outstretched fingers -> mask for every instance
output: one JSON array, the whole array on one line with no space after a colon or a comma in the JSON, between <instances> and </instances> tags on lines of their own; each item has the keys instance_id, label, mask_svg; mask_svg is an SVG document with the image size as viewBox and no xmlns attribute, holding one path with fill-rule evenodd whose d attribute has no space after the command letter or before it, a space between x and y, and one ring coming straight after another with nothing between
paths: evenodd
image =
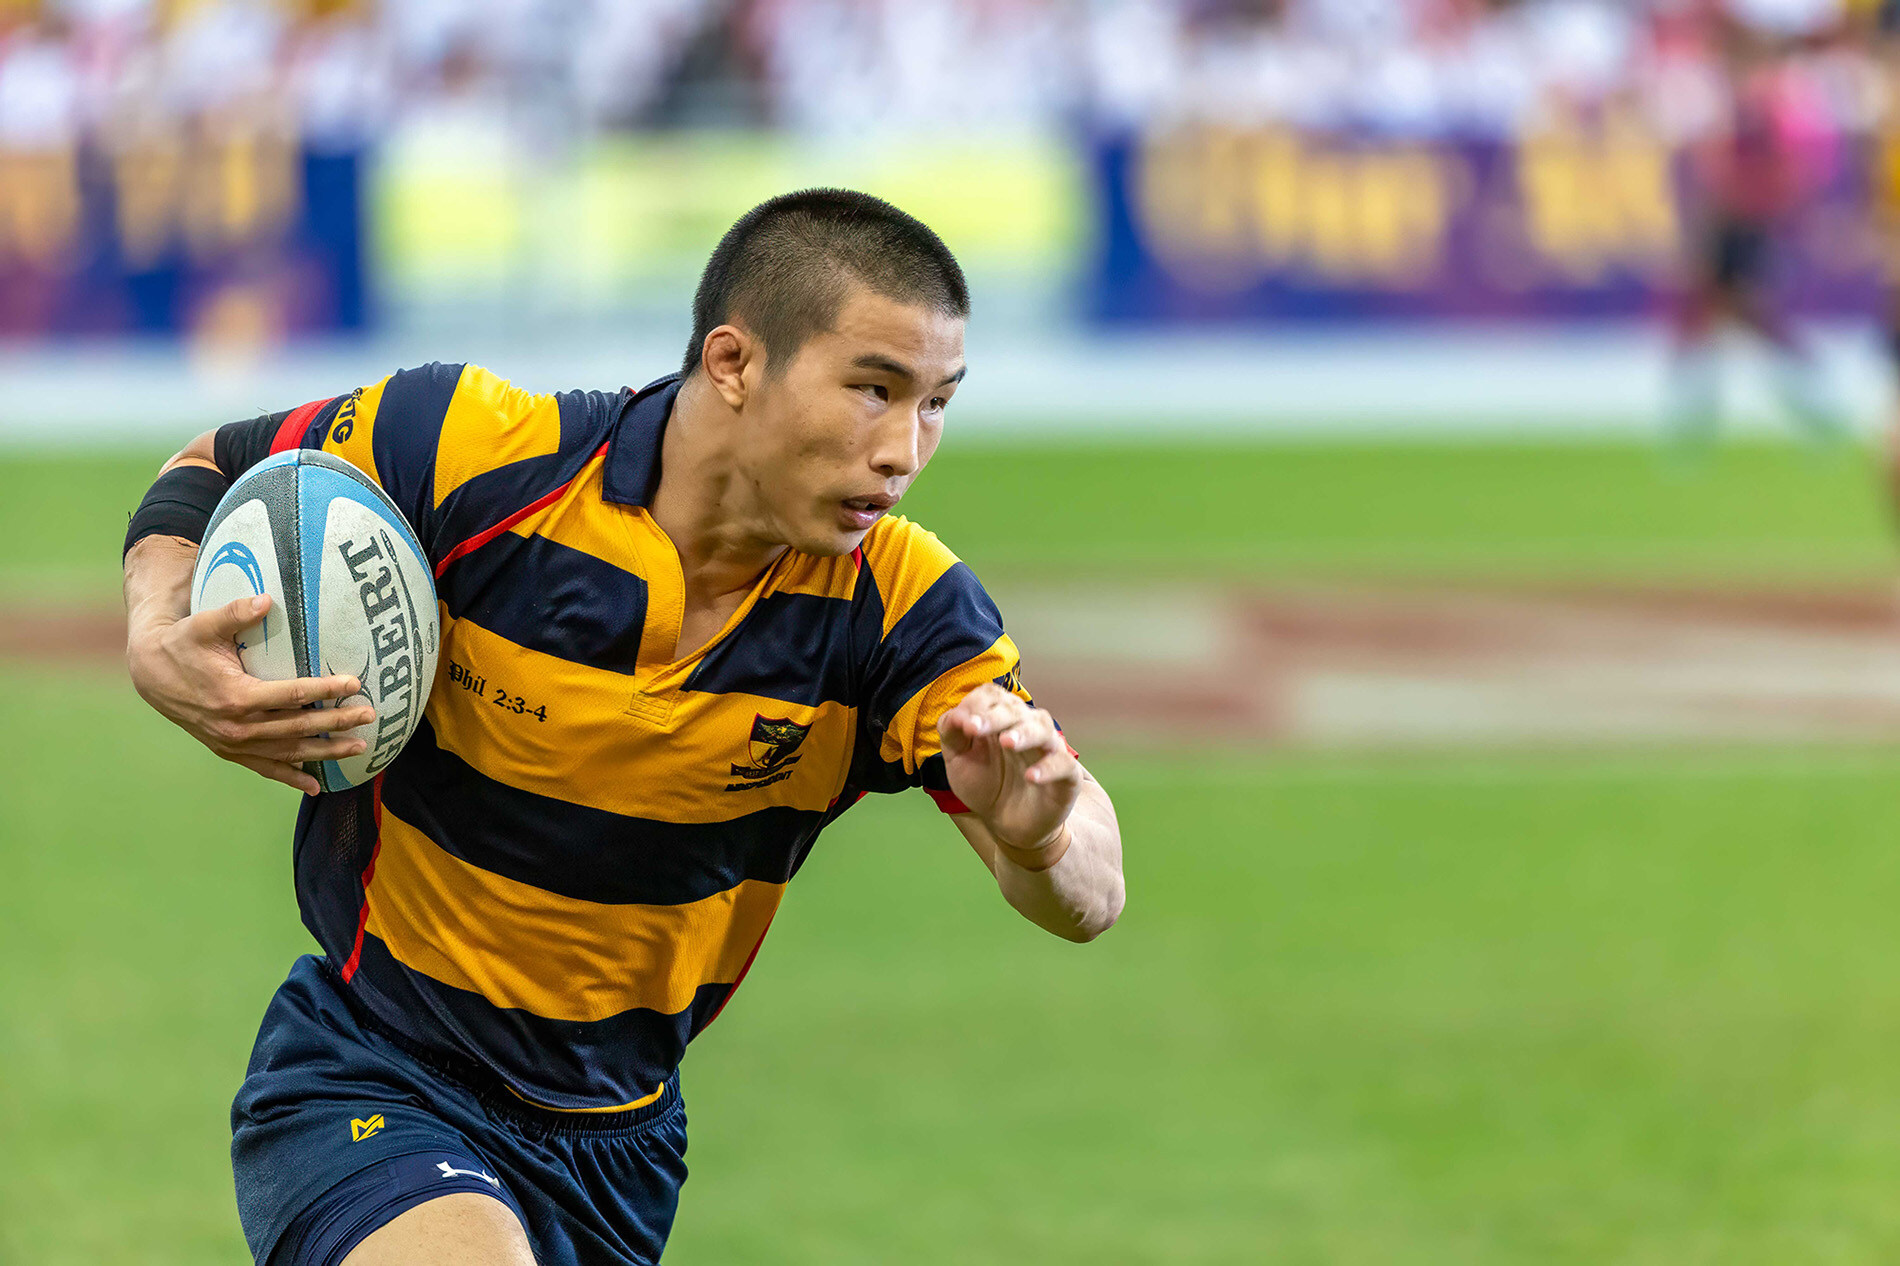
<instances>
[{"instance_id":1,"label":"outstretched fingers","mask_svg":"<svg viewBox=\"0 0 1900 1266\"><path fill-rule=\"evenodd\" d=\"M271 600L267 594L233 600L219 607L200 612L188 617L187 621L198 640L207 644L229 643L242 631L258 622L270 610Z\"/></svg>"},{"instance_id":2,"label":"outstretched fingers","mask_svg":"<svg viewBox=\"0 0 1900 1266\"><path fill-rule=\"evenodd\" d=\"M255 714L245 719L249 724L249 737L254 740L265 741L306 738L325 734L345 732L374 722L376 714L368 705L336 709L298 709L286 715L281 711Z\"/></svg>"},{"instance_id":3,"label":"outstretched fingers","mask_svg":"<svg viewBox=\"0 0 1900 1266\"><path fill-rule=\"evenodd\" d=\"M265 777L295 788L306 795L318 795L321 789L316 779L295 766L284 762L257 757L233 757L235 762Z\"/></svg>"},{"instance_id":4,"label":"outstretched fingers","mask_svg":"<svg viewBox=\"0 0 1900 1266\"><path fill-rule=\"evenodd\" d=\"M347 759L362 754L369 745L362 739L339 736L319 737L266 743L247 744L247 749L251 754L266 759L272 759L291 764Z\"/></svg>"},{"instance_id":5,"label":"outstretched fingers","mask_svg":"<svg viewBox=\"0 0 1900 1266\"><path fill-rule=\"evenodd\" d=\"M349 698L361 692L360 682L353 676L338 675L318 678L299 678L280 681L261 681L252 679L241 702L247 711L269 712L306 708L314 704L330 703Z\"/></svg>"}]
</instances>

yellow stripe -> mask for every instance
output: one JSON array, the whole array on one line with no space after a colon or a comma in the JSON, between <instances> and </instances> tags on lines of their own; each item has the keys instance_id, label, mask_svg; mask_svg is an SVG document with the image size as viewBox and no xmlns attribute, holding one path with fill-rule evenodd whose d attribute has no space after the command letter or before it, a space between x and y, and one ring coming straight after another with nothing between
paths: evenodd
<instances>
[{"instance_id":1,"label":"yellow stripe","mask_svg":"<svg viewBox=\"0 0 1900 1266\"><path fill-rule=\"evenodd\" d=\"M628 1111L646 1106L656 1101L664 1095L666 1088L664 1084L650 1094L624 1104L581 1108L565 1108L546 1104L522 1094L512 1086L505 1087L520 1100L544 1111L578 1114L592 1114Z\"/></svg>"},{"instance_id":2,"label":"yellow stripe","mask_svg":"<svg viewBox=\"0 0 1900 1266\"><path fill-rule=\"evenodd\" d=\"M598 558L646 581L647 603L636 662L644 666L665 664L674 655L683 607L683 584L676 550L644 509L609 502L603 499L604 454L585 465L564 497L514 526L511 531L524 538L539 536Z\"/></svg>"},{"instance_id":3,"label":"yellow stripe","mask_svg":"<svg viewBox=\"0 0 1900 1266\"><path fill-rule=\"evenodd\" d=\"M322 446L323 451L342 458L383 486L384 482L381 472L377 470L371 441L384 389L390 378L386 377L378 382L355 393L341 405Z\"/></svg>"},{"instance_id":4,"label":"yellow stripe","mask_svg":"<svg viewBox=\"0 0 1900 1266\"><path fill-rule=\"evenodd\" d=\"M434 465L434 502L439 506L448 494L472 478L516 462L557 452L560 438L559 406L554 396L529 394L480 366L470 364L463 369L443 420Z\"/></svg>"},{"instance_id":5,"label":"yellow stripe","mask_svg":"<svg viewBox=\"0 0 1900 1266\"><path fill-rule=\"evenodd\" d=\"M587 462L564 497L511 527L511 531L525 539L538 536L591 555L642 578L646 582L648 601L638 660L643 665L661 665L674 661L683 606L683 585L676 549L647 511L606 501L603 497L604 455ZM791 593L849 600L854 591L858 567L850 556L820 557L792 553L771 571L762 593ZM738 624L754 600L750 597L727 623L726 632Z\"/></svg>"},{"instance_id":6,"label":"yellow stripe","mask_svg":"<svg viewBox=\"0 0 1900 1266\"><path fill-rule=\"evenodd\" d=\"M656 671L678 660L678 643L685 610L685 591L682 565L675 546L647 509L640 510L628 528L641 574L647 583L647 603L638 664ZM713 641L719 640L755 601L760 591L755 587Z\"/></svg>"},{"instance_id":7,"label":"yellow stripe","mask_svg":"<svg viewBox=\"0 0 1900 1266\"><path fill-rule=\"evenodd\" d=\"M773 593L801 594L845 600L853 596L858 569L850 555L827 557L797 555L789 561L783 576L773 587Z\"/></svg>"},{"instance_id":8,"label":"yellow stripe","mask_svg":"<svg viewBox=\"0 0 1900 1266\"><path fill-rule=\"evenodd\" d=\"M842 790L853 737L856 710L836 701L804 706L738 692L723 694L678 690L690 668L634 677L576 663L518 645L467 620L451 620L443 609L442 663L460 665L484 685L482 695L450 682L445 666L426 712L440 744L483 773L518 789L619 814L678 823L727 822L769 805L824 810ZM792 761L780 767L792 775L761 787L728 791L728 785L758 780L733 773L733 764L751 765L750 735L757 716L783 718L811 727ZM655 725L633 712L636 686L653 679L672 685L645 699L656 699L670 711L666 726ZM545 705L546 721L494 705L497 690L522 699L530 712Z\"/></svg>"},{"instance_id":9,"label":"yellow stripe","mask_svg":"<svg viewBox=\"0 0 1900 1266\"><path fill-rule=\"evenodd\" d=\"M937 580L960 560L933 534L899 515L880 519L865 540L863 550L884 605L883 635L888 636L894 625Z\"/></svg>"},{"instance_id":10,"label":"yellow stripe","mask_svg":"<svg viewBox=\"0 0 1900 1266\"><path fill-rule=\"evenodd\" d=\"M524 519L510 530L524 538L540 536L637 574L642 570L635 554L632 535L633 522L641 513L638 509L602 500L602 481L606 459L604 453L585 464L562 499Z\"/></svg>"},{"instance_id":11,"label":"yellow stripe","mask_svg":"<svg viewBox=\"0 0 1900 1266\"><path fill-rule=\"evenodd\" d=\"M939 717L979 686L1002 675L1021 658L1012 640L1005 633L983 653L943 674L915 694L895 713L880 746L880 758L887 763L901 763L906 773L914 773L922 763L942 751L936 724Z\"/></svg>"},{"instance_id":12,"label":"yellow stripe","mask_svg":"<svg viewBox=\"0 0 1900 1266\"><path fill-rule=\"evenodd\" d=\"M382 940L399 963L445 984L479 994L498 1007L517 1008L547 1019L592 1023L640 1007L671 1015L687 1009L701 985L735 981L778 907L785 885L749 880L704 900L678 905L602 904L565 897L477 868L452 856L385 808L375 869L368 894L367 930Z\"/></svg>"}]
</instances>

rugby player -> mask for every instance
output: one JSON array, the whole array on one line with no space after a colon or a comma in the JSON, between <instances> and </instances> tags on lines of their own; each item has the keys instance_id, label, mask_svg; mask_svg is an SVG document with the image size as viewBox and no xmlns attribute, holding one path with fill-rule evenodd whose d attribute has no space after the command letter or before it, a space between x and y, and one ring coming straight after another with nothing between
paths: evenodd
<instances>
[{"instance_id":1,"label":"rugby player","mask_svg":"<svg viewBox=\"0 0 1900 1266\"><path fill-rule=\"evenodd\" d=\"M1890 368L1900 382L1900 0L1873 0L1854 6L1874 59L1882 108L1868 139L1869 201L1872 233L1881 267L1883 287L1882 333ZM1890 511L1900 524L1900 392L1895 392L1887 421L1884 458Z\"/></svg>"},{"instance_id":2,"label":"rugby player","mask_svg":"<svg viewBox=\"0 0 1900 1266\"><path fill-rule=\"evenodd\" d=\"M945 810L1017 911L1059 937L1086 942L1113 924L1123 905L1119 831L1109 798L1022 686L1017 652L978 580L931 533L890 513L933 455L964 367L967 287L956 261L927 226L858 192L811 189L762 203L728 231L703 272L683 371L636 390L530 395L477 366L429 364L338 397L203 434L169 462L127 532L128 663L140 695L219 756L305 791L293 848L299 909L324 954L299 958L268 1008L233 1113L233 1160L241 1221L256 1261L278 1265L650 1263L661 1255L686 1171L678 1066L686 1043L716 1018L750 965L783 892L822 829L866 793L922 788ZM349 701L359 682L338 676L267 684L240 671L232 639L268 608L262 597L189 616L188 581L210 511L230 481L270 452L317 447L355 463L401 505L433 563L442 611L441 669L419 731L373 784L323 796L301 764L360 751L360 740L328 735L373 719Z\"/></svg>"},{"instance_id":3,"label":"rugby player","mask_svg":"<svg viewBox=\"0 0 1900 1266\"><path fill-rule=\"evenodd\" d=\"M1675 314L1670 423L1677 445L1698 448L1713 440L1720 414L1716 337L1725 323L1753 334L1772 355L1775 386L1787 411L1811 439L1828 445L1846 438L1846 422L1814 349L1779 306L1772 292L1773 267L1814 187L1812 139L1804 134L1784 48L1735 19L1718 14L1716 33L1724 92L1721 123L1691 148L1690 271Z\"/></svg>"}]
</instances>

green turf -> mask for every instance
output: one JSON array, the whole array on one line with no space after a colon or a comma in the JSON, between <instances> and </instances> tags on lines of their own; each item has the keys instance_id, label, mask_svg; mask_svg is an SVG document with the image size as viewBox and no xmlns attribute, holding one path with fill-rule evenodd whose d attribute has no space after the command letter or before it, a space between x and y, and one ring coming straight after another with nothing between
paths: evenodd
<instances>
[{"instance_id":1,"label":"green turf","mask_svg":"<svg viewBox=\"0 0 1900 1266\"><path fill-rule=\"evenodd\" d=\"M110 599L118 590L119 556L128 518L170 450L124 457L46 453L0 448L0 537L10 545L0 553L0 600L52 602Z\"/></svg>"},{"instance_id":2,"label":"green turf","mask_svg":"<svg viewBox=\"0 0 1900 1266\"><path fill-rule=\"evenodd\" d=\"M1881 574L1895 561L1874 463L1859 451L1817 455L1778 445L1738 445L1719 450L1701 465L1674 466L1637 444L1189 445L1124 444L1093 447L957 442L954 436L906 502L906 512L936 531L983 574L1084 569L1094 573L1391 575L1432 574L1531 577L1685 575L1808 580ZM0 598L107 601L116 592L118 548L126 519L164 453L106 460L0 451L0 538L15 543L0 563Z\"/></svg>"},{"instance_id":3,"label":"green turf","mask_svg":"<svg viewBox=\"0 0 1900 1266\"><path fill-rule=\"evenodd\" d=\"M1879 1262L1900 1253L1900 922L1895 922L1900 751L1496 759L1275 758L1216 767L1127 759L1104 767L1131 842L1129 917L1097 946L1071 948L1020 923L927 803L870 802L833 829L798 882L742 995L687 1061L694 1162L671 1262ZM13 662L0 723L0 1263L237 1263L225 1117L262 1005L305 939L290 899L287 833L294 797L192 749L108 673ZM1893 553L1871 461L1744 445L1678 470L1639 446L1138 446L1095 449L952 444L909 506L983 572L1819 578L1884 575ZM124 518L163 453L109 461L0 453L0 601L109 602Z\"/></svg>"},{"instance_id":4,"label":"green turf","mask_svg":"<svg viewBox=\"0 0 1900 1266\"><path fill-rule=\"evenodd\" d=\"M1131 902L1124 924L1088 948L1047 939L1006 909L962 844L920 799L865 803L828 834L799 880L743 993L687 1060L694 1143L673 1263L1682 1263L1882 1262L1900 1250L1900 922L1891 917L1900 895L1900 751L1569 758L1157 762L1106 766L1128 836ZM13 663L1 739L0 850L0 1262L118 1266L241 1261L225 1158L225 1113L265 999L304 940L290 901L287 829L295 798L182 743L110 674Z\"/></svg>"},{"instance_id":5,"label":"green turf","mask_svg":"<svg viewBox=\"0 0 1900 1266\"><path fill-rule=\"evenodd\" d=\"M1161 574L1289 572L1326 575L1440 574L1513 577L1672 574L1801 577L1863 574L1892 566L1893 552L1873 464L1862 452L1806 453L1785 445L1733 445L1695 465L1672 464L1647 445L1622 443L1293 445L947 448L908 500L911 512L984 572L1068 567Z\"/></svg>"}]
</instances>

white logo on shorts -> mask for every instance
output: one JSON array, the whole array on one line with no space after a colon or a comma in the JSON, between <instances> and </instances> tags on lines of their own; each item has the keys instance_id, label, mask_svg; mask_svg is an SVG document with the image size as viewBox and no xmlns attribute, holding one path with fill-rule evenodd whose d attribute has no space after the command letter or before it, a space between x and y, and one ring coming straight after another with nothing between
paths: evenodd
<instances>
[{"instance_id":1,"label":"white logo on shorts","mask_svg":"<svg viewBox=\"0 0 1900 1266\"><path fill-rule=\"evenodd\" d=\"M450 1179L457 1176L463 1176L474 1177L486 1182L498 1189L500 1185L498 1178L482 1171L473 1171L457 1169L451 1166L449 1162L444 1161L437 1164L443 1179Z\"/></svg>"}]
</instances>

